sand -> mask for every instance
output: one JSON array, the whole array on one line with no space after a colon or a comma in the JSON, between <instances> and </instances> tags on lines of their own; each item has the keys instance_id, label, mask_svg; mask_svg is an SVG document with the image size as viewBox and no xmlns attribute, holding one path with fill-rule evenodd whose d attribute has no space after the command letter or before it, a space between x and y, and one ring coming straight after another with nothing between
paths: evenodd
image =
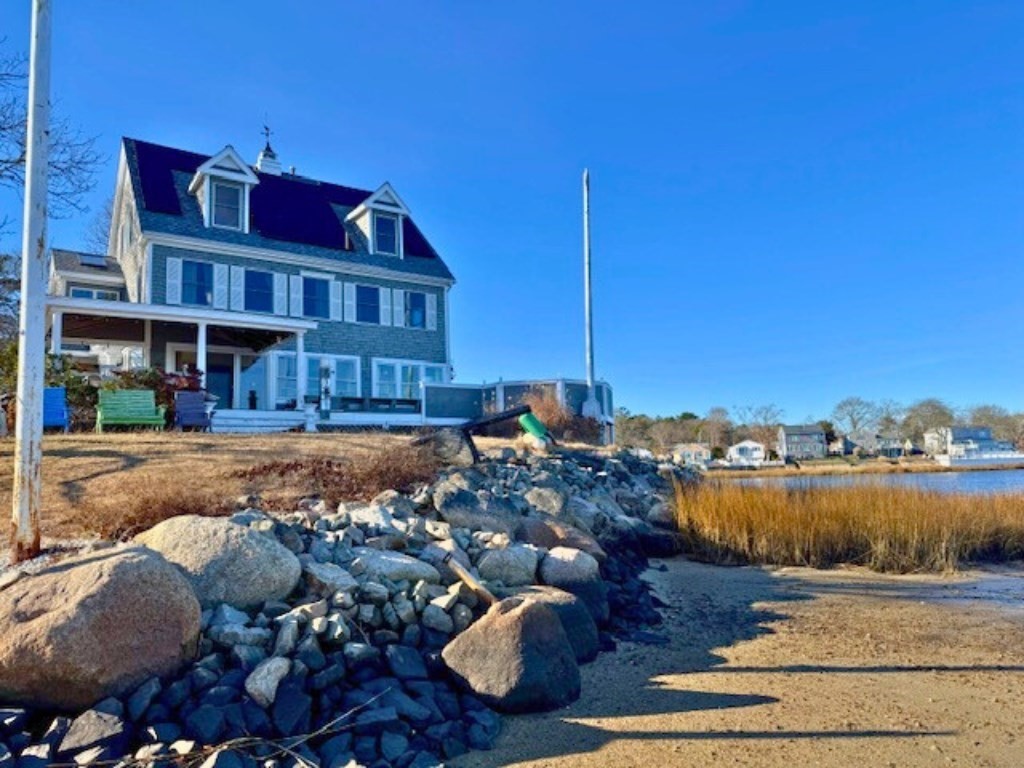
<instances>
[{"instance_id":1,"label":"sand","mask_svg":"<svg viewBox=\"0 0 1024 768\"><path fill-rule=\"evenodd\" d=\"M1024 766L1024 665L1024 570L969 572L956 576L882 576L859 569L817 570L713 567L678 559L656 564L645 576L666 603L664 632L672 639L667 648L626 644L583 668L583 696L573 706L551 713L507 718L495 751L471 753L451 763L462 768L485 766L824 766Z\"/></svg>"}]
</instances>

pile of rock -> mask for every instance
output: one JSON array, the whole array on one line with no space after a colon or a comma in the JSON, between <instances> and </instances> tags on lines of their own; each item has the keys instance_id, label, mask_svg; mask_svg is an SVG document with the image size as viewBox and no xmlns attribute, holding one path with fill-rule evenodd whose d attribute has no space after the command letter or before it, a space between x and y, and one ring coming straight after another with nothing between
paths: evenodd
<instances>
[{"instance_id":1,"label":"pile of rock","mask_svg":"<svg viewBox=\"0 0 1024 768\"><path fill-rule=\"evenodd\" d=\"M649 556L678 550L664 510L675 479L688 483L693 477L632 456L528 456L505 450L476 467L449 471L409 497L390 490L367 504L341 504L336 511L311 498L287 515L266 515L256 501L230 518L174 517L139 536L135 546L116 547L66 561L0 590L0 700L19 706L0 711L0 768L131 758L152 763L214 745L238 747L233 760L292 764L297 756L315 765L429 766L472 749L489 749L500 731L499 711L520 712L564 706L580 694L579 666L620 638L658 641L641 626L658 622L657 603L638 576ZM55 709L75 716L40 717Z\"/></svg>"}]
</instances>

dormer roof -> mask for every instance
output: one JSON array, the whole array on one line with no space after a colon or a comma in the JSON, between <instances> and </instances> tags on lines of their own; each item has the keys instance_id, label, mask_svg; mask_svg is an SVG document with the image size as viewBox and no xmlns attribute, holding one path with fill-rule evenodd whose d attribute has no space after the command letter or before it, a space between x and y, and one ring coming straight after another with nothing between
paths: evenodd
<instances>
[{"instance_id":1,"label":"dormer roof","mask_svg":"<svg viewBox=\"0 0 1024 768\"><path fill-rule=\"evenodd\" d=\"M385 183L371 194L346 216L346 220L352 221L369 209L378 210L409 217L410 211L395 191L389 182Z\"/></svg>"},{"instance_id":2,"label":"dormer roof","mask_svg":"<svg viewBox=\"0 0 1024 768\"><path fill-rule=\"evenodd\" d=\"M214 177L246 184L255 185L259 183L257 175L245 162L231 145L227 146L198 167L189 186L189 192L194 193L205 177Z\"/></svg>"}]
</instances>

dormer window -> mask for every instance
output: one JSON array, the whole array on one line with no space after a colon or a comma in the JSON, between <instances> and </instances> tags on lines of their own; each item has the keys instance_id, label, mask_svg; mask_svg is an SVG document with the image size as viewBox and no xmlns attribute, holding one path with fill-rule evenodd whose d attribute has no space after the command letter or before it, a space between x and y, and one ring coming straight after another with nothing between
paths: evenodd
<instances>
[{"instance_id":1,"label":"dormer window","mask_svg":"<svg viewBox=\"0 0 1024 768\"><path fill-rule=\"evenodd\" d=\"M214 181L212 186L213 204L212 226L234 229L242 229L242 206L243 190L241 185Z\"/></svg>"},{"instance_id":2,"label":"dormer window","mask_svg":"<svg viewBox=\"0 0 1024 768\"><path fill-rule=\"evenodd\" d=\"M375 251L381 254L398 256L398 218L395 216L374 212Z\"/></svg>"}]
</instances>

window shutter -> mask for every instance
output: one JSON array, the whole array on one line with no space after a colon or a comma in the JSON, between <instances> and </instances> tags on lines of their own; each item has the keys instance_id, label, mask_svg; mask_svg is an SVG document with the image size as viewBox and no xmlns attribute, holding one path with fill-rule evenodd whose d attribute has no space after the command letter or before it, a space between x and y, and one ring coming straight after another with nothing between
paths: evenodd
<instances>
[{"instance_id":1,"label":"window shutter","mask_svg":"<svg viewBox=\"0 0 1024 768\"><path fill-rule=\"evenodd\" d=\"M345 322L355 322L356 318L356 285L352 283L345 283L343 287L344 303L344 307L343 318Z\"/></svg>"},{"instance_id":2,"label":"window shutter","mask_svg":"<svg viewBox=\"0 0 1024 768\"><path fill-rule=\"evenodd\" d=\"M170 257L166 261L166 295L165 300L167 304L181 304L182 281L182 259Z\"/></svg>"},{"instance_id":3,"label":"window shutter","mask_svg":"<svg viewBox=\"0 0 1024 768\"><path fill-rule=\"evenodd\" d=\"M342 304L342 283L332 280L330 283L330 318L333 322L342 320L343 309Z\"/></svg>"},{"instance_id":4,"label":"window shutter","mask_svg":"<svg viewBox=\"0 0 1024 768\"><path fill-rule=\"evenodd\" d=\"M288 276L284 274L274 273L274 314L279 315L288 315Z\"/></svg>"},{"instance_id":5,"label":"window shutter","mask_svg":"<svg viewBox=\"0 0 1024 768\"><path fill-rule=\"evenodd\" d=\"M437 330L437 295L433 293L426 293L426 326L427 330Z\"/></svg>"},{"instance_id":6,"label":"window shutter","mask_svg":"<svg viewBox=\"0 0 1024 768\"><path fill-rule=\"evenodd\" d=\"M397 327L404 327L405 323L405 291L401 289L393 289L393 324Z\"/></svg>"},{"instance_id":7,"label":"window shutter","mask_svg":"<svg viewBox=\"0 0 1024 768\"><path fill-rule=\"evenodd\" d=\"M289 277L290 287L290 316L301 317L303 313L303 278L298 275L293 275Z\"/></svg>"},{"instance_id":8,"label":"window shutter","mask_svg":"<svg viewBox=\"0 0 1024 768\"><path fill-rule=\"evenodd\" d=\"M386 288L378 288L380 316L380 324L386 326L390 326L392 319L392 313L391 290Z\"/></svg>"},{"instance_id":9,"label":"window shutter","mask_svg":"<svg viewBox=\"0 0 1024 768\"><path fill-rule=\"evenodd\" d=\"M216 309L227 309L229 296L229 269L228 265L222 264L214 264L213 270L214 276L213 307Z\"/></svg>"},{"instance_id":10,"label":"window shutter","mask_svg":"<svg viewBox=\"0 0 1024 768\"><path fill-rule=\"evenodd\" d=\"M231 280L230 309L238 311L245 311L245 267L231 266Z\"/></svg>"}]
</instances>

